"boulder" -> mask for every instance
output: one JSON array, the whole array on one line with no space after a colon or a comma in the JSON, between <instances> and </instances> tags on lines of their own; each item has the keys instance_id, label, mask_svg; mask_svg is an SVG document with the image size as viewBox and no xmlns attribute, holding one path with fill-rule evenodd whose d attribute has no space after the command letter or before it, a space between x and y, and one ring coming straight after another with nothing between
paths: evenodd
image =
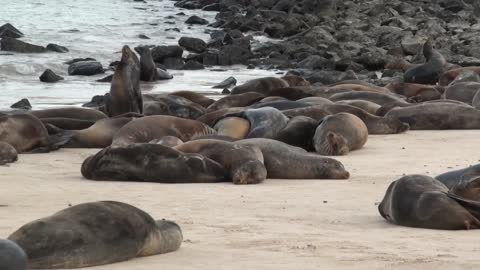
<instances>
[{"instance_id":1,"label":"boulder","mask_svg":"<svg viewBox=\"0 0 480 270\"><path fill-rule=\"evenodd\" d=\"M179 45L189 51L192 51L197 53L201 53L205 51L207 47L207 43L204 41L198 38L185 37L181 37L179 40Z\"/></svg>"},{"instance_id":2,"label":"boulder","mask_svg":"<svg viewBox=\"0 0 480 270\"><path fill-rule=\"evenodd\" d=\"M183 68L185 64L185 63L182 58L173 57L169 57L164 59L163 58L162 64L168 69L174 69L179 70Z\"/></svg>"},{"instance_id":3,"label":"boulder","mask_svg":"<svg viewBox=\"0 0 480 270\"><path fill-rule=\"evenodd\" d=\"M64 79L64 78L56 74L51 70L50 69L46 69L41 75L39 78L41 82L52 83L59 81Z\"/></svg>"},{"instance_id":4,"label":"boulder","mask_svg":"<svg viewBox=\"0 0 480 270\"><path fill-rule=\"evenodd\" d=\"M233 45L228 45L222 48L219 53L218 56L218 64L220 65L224 65L245 64L251 57L252 59L253 55L251 51L236 45L231 44Z\"/></svg>"},{"instance_id":5,"label":"boulder","mask_svg":"<svg viewBox=\"0 0 480 270\"><path fill-rule=\"evenodd\" d=\"M23 36L23 33L19 30L9 23L3 24L5 25L0 26L0 38L8 37L13 38L19 38Z\"/></svg>"},{"instance_id":6,"label":"boulder","mask_svg":"<svg viewBox=\"0 0 480 270\"><path fill-rule=\"evenodd\" d=\"M82 62L78 62L71 64L68 68L68 74L71 75L75 75L90 76L104 73L104 70L101 63L97 61L80 61Z\"/></svg>"},{"instance_id":7,"label":"boulder","mask_svg":"<svg viewBox=\"0 0 480 270\"><path fill-rule=\"evenodd\" d=\"M193 24L202 25L207 25L209 22L206 20L198 16L194 15L190 17L185 21L186 24L195 25Z\"/></svg>"},{"instance_id":8,"label":"boulder","mask_svg":"<svg viewBox=\"0 0 480 270\"><path fill-rule=\"evenodd\" d=\"M68 48L66 48L66 47L55 44L48 44L46 48L48 50L61 53L65 53L69 52Z\"/></svg>"},{"instance_id":9,"label":"boulder","mask_svg":"<svg viewBox=\"0 0 480 270\"><path fill-rule=\"evenodd\" d=\"M47 49L44 47L24 42L14 38L9 37L5 37L1 39L0 44L1 50L6 51L10 51L22 53L42 53L47 52Z\"/></svg>"},{"instance_id":10,"label":"boulder","mask_svg":"<svg viewBox=\"0 0 480 270\"><path fill-rule=\"evenodd\" d=\"M175 45L170 45L168 46L158 46L154 47L151 51L153 60L156 62L162 62L164 59L169 58L177 58L182 57L183 53L183 49L179 46Z\"/></svg>"},{"instance_id":11,"label":"boulder","mask_svg":"<svg viewBox=\"0 0 480 270\"><path fill-rule=\"evenodd\" d=\"M10 106L10 108L16 109L29 110L33 107L32 106L29 101L28 99L24 98Z\"/></svg>"},{"instance_id":12,"label":"boulder","mask_svg":"<svg viewBox=\"0 0 480 270\"><path fill-rule=\"evenodd\" d=\"M186 62L182 69L185 70L200 70L205 69L204 65L198 62L199 61L192 60L190 60Z\"/></svg>"}]
</instances>

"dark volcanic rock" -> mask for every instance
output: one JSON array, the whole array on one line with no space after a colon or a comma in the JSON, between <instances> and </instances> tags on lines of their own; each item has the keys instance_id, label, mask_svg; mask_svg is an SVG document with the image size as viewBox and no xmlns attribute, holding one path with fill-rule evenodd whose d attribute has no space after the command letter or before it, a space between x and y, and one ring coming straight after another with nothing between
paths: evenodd
<instances>
[{"instance_id":1,"label":"dark volcanic rock","mask_svg":"<svg viewBox=\"0 0 480 270\"><path fill-rule=\"evenodd\" d=\"M185 64L184 60L181 58L173 57L169 57L162 60L164 61L160 62L168 69L174 69L178 70L183 69L183 68Z\"/></svg>"},{"instance_id":2,"label":"dark volcanic rock","mask_svg":"<svg viewBox=\"0 0 480 270\"><path fill-rule=\"evenodd\" d=\"M16 109L29 110L32 108L32 107L28 99L24 98L10 106L10 108Z\"/></svg>"},{"instance_id":3,"label":"dark volcanic rock","mask_svg":"<svg viewBox=\"0 0 480 270\"><path fill-rule=\"evenodd\" d=\"M109 75L103 78L96 80L96 82L104 82L108 83L106 82L111 82L113 78L113 74L112 74L110 75Z\"/></svg>"},{"instance_id":4,"label":"dark volcanic rock","mask_svg":"<svg viewBox=\"0 0 480 270\"><path fill-rule=\"evenodd\" d=\"M69 52L68 48L66 48L66 47L55 44L48 44L46 48L48 50L56 52L63 53Z\"/></svg>"},{"instance_id":5,"label":"dark volcanic rock","mask_svg":"<svg viewBox=\"0 0 480 270\"><path fill-rule=\"evenodd\" d=\"M7 37L3 37L0 42L1 50L6 51L12 51L22 53L42 53L47 52L47 49L44 47L28 43L18 40L14 38Z\"/></svg>"},{"instance_id":6,"label":"dark volcanic rock","mask_svg":"<svg viewBox=\"0 0 480 270\"><path fill-rule=\"evenodd\" d=\"M218 64L220 65L224 65L245 64L250 58L254 57L253 56L252 52L236 45L228 45L223 48L220 51L218 55Z\"/></svg>"},{"instance_id":7,"label":"dark volcanic rock","mask_svg":"<svg viewBox=\"0 0 480 270\"><path fill-rule=\"evenodd\" d=\"M161 62L166 58L175 58L182 57L183 53L183 49L179 46L175 45L171 45L167 46L157 46L153 48L152 49L151 54L152 52L152 57L155 62Z\"/></svg>"},{"instance_id":8,"label":"dark volcanic rock","mask_svg":"<svg viewBox=\"0 0 480 270\"><path fill-rule=\"evenodd\" d=\"M182 69L185 70L200 70L205 69L204 65L198 62L199 61L192 60L190 60L186 62Z\"/></svg>"},{"instance_id":9,"label":"dark volcanic rock","mask_svg":"<svg viewBox=\"0 0 480 270\"><path fill-rule=\"evenodd\" d=\"M143 34L139 34L137 37L141 39L149 39L151 38Z\"/></svg>"},{"instance_id":10,"label":"dark volcanic rock","mask_svg":"<svg viewBox=\"0 0 480 270\"><path fill-rule=\"evenodd\" d=\"M190 17L184 22L187 24L191 24L191 25L195 24L202 25L207 25L209 22L206 20L198 16L194 15Z\"/></svg>"},{"instance_id":11,"label":"dark volcanic rock","mask_svg":"<svg viewBox=\"0 0 480 270\"><path fill-rule=\"evenodd\" d=\"M64 62L64 64L70 65L77 62L88 61L96 61L96 59L87 57L88 58L75 58L71 60Z\"/></svg>"},{"instance_id":12,"label":"dark volcanic rock","mask_svg":"<svg viewBox=\"0 0 480 270\"><path fill-rule=\"evenodd\" d=\"M88 76L105 73L101 63L96 61L80 61L82 62L78 62L71 64L68 68L68 74L71 75L79 75Z\"/></svg>"},{"instance_id":13,"label":"dark volcanic rock","mask_svg":"<svg viewBox=\"0 0 480 270\"><path fill-rule=\"evenodd\" d=\"M185 37L181 37L178 42L180 46L186 49L186 50L195 52L200 53L204 52L206 50L207 46L206 42L198 38Z\"/></svg>"},{"instance_id":14,"label":"dark volcanic rock","mask_svg":"<svg viewBox=\"0 0 480 270\"><path fill-rule=\"evenodd\" d=\"M231 87L236 85L237 81L234 77L228 77L228 78L216 85L211 88L218 89L223 89L227 88L227 89Z\"/></svg>"},{"instance_id":15,"label":"dark volcanic rock","mask_svg":"<svg viewBox=\"0 0 480 270\"><path fill-rule=\"evenodd\" d=\"M0 38L8 37L13 38L19 38L23 36L23 33L19 30L9 23L3 24L5 25L0 26Z\"/></svg>"},{"instance_id":16,"label":"dark volcanic rock","mask_svg":"<svg viewBox=\"0 0 480 270\"><path fill-rule=\"evenodd\" d=\"M64 78L54 73L52 70L48 69L46 70L45 70L39 78L41 82L52 83L59 81L64 79Z\"/></svg>"},{"instance_id":17,"label":"dark volcanic rock","mask_svg":"<svg viewBox=\"0 0 480 270\"><path fill-rule=\"evenodd\" d=\"M97 108L102 106L105 105L106 97L105 95L96 95L92 97L91 101L82 105L82 107L86 107Z\"/></svg>"},{"instance_id":18,"label":"dark volcanic rock","mask_svg":"<svg viewBox=\"0 0 480 270\"><path fill-rule=\"evenodd\" d=\"M158 80L166 80L173 79L173 75L171 75L168 71L161 69L157 69L158 73Z\"/></svg>"}]
</instances>

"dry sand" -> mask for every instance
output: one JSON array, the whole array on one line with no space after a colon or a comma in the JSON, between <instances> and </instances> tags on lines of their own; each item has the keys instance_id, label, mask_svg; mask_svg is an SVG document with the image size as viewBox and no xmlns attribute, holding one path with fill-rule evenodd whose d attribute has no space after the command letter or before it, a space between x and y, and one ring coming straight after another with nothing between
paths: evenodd
<instances>
[{"instance_id":1,"label":"dry sand","mask_svg":"<svg viewBox=\"0 0 480 270\"><path fill-rule=\"evenodd\" d=\"M480 231L442 231L408 228L388 224L378 215L377 204L382 198L389 183L404 174L427 174L432 176L479 162L480 131L456 131L416 132L412 131L402 135L370 136L365 148L339 158L351 173L351 179L345 181L307 180L268 180L263 184L248 186L235 186L229 183L213 184L180 184L176 185L147 183L95 182L82 179L79 171L82 160L99 150L64 150L47 154L21 155L18 162L7 167L0 167L0 217L0 237L6 237L24 223L49 215L70 205L100 200L117 200L132 204L148 212L155 218L167 218L177 221L184 230L184 243L179 251L95 268L99 270L170 269L337 269L478 269L480 265Z\"/></svg>"}]
</instances>

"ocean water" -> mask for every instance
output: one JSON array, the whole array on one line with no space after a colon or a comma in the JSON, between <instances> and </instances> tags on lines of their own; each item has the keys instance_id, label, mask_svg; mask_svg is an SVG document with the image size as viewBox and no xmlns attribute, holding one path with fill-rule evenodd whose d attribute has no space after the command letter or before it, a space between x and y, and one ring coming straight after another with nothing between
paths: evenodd
<instances>
[{"instance_id":1,"label":"ocean water","mask_svg":"<svg viewBox=\"0 0 480 270\"><path fill-rule=\"evenodd\" d=\"M210 27L196 25L190 26L183 23L190 15L198 15L213 23L216 12L178 9L174 5L175 1L163 0L149 0L145 3L128 0L104 0L100 1L80 0L71 1L59 0L24 0L14 1L0 0L0 25L9 22L25 34L21 40L46 47L49 42L68 47L70 53L16 54L10 55L6 52L0 50L0 109L5 109L22 98L28 98L35 109L58 106L73 105L77 106L90 100L93 95L103 94L109 91L110 83L97 83L96 80L112 73L111 71L104 74L93 76L67 76L67 66L64 62L77 57L91 57L101 62L106 69L111 61L120 60L120 50L123 45L134 47L140 45L175 45L181 36L199 37L207 41L210 36L204 31ZM171 80L148 83L142 83L142 92L172 92L178 90L191 90L213 95L221 91L210 87L230 76L234 76L239 83L257 77L274 75L274 71L258 70L248 70L244 65L225 67L214 67L198 71L168 70L175 78ZM41 83L38 78L47 67L66 79L53 84ZM144 34L152 39L146 40L138 38L138 34ZM178 28L181 32L169 31L170 28ZM210 71L221 68L227 71ZM180 11L186 15L177 15ZM265 37L258 40L265 41Z\"/></svg>"}]
</instances>

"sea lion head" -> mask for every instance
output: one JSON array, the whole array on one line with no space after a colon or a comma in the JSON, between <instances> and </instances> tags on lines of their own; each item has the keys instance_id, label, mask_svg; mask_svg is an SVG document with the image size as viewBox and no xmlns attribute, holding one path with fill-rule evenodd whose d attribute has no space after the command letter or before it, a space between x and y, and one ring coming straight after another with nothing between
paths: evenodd
<instances>
[{"instance_id":1,"label":"sea lion head","mask_svg":"<svg viewBox=\"0 0 480 270\"><path fill-rule=\"evenodd\" d=\"M350 175L349 173L341 162L334 159L328 158L324 158L322 162L326 171L325 173L326 179L348 179Z\"/></svg>"},{"instance_id":2,"label":"sea lion head","mask_svg":"<svg viewBox=\"0 0 480 270\"><path fill-rule=\"evenodd\" d=\"M284 80L292 87L297 86L309 86L310 84L311 83L303 78L303 77L295 75L286 75L280 78Z\"/></svg>"}]
</instances>

